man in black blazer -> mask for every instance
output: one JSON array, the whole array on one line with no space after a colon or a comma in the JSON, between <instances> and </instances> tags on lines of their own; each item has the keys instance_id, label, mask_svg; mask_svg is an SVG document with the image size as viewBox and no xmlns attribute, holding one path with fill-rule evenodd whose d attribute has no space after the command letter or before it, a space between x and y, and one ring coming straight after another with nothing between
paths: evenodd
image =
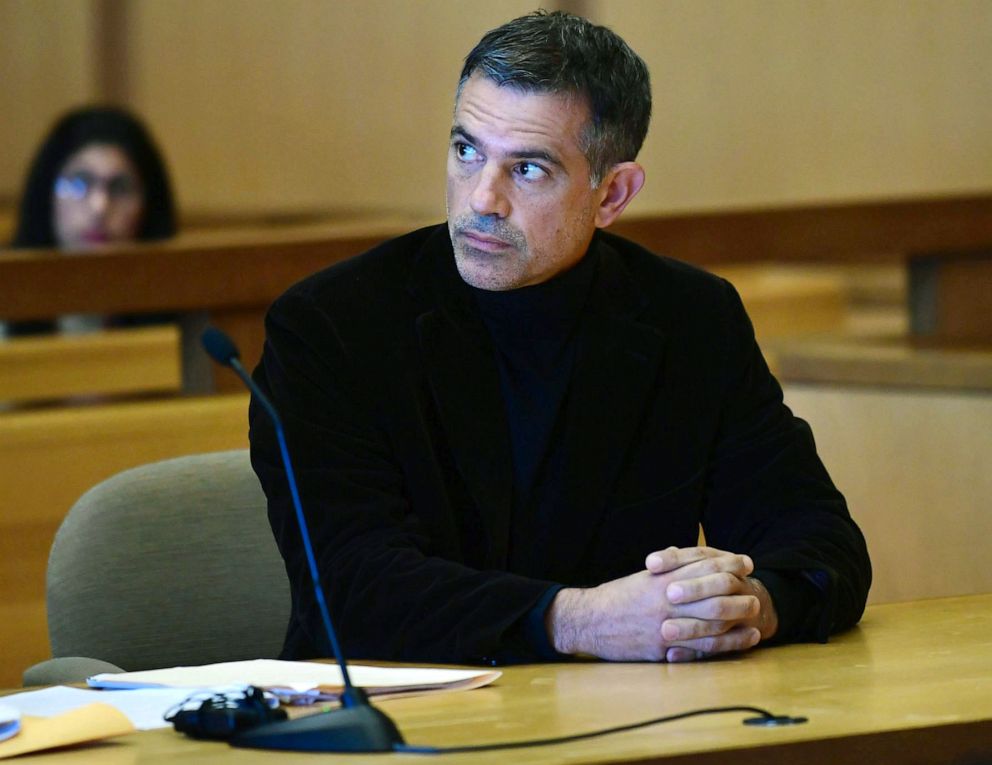
<instances>
[{"instance_id":1,"label":"man in black blazer","mask_svg":"<svg viewBox=\"0 0 992 765\"><path fill-rule=\"evenodd\" d=\"M643 186L644 170L635 162L650 117L650 88L645 64L613 32L568 14L538 12L489 32L467 57L458 89L448 159L448 222L394 240L295 285L269 310L265 351L254 376L283 414L323 582L348 655L367 658L462 662L534 661L585 653L606 659L687 661L750 648L762 641L820 640L860 619L871 580L865 541L817 456L809 427L791 414L759 351L741 301L728 282L604 232ZM254 402L250 413L252 460L269 500L269 517L293 587L292 614L283 655L288 658L329 656L271 424ZM710 546L697 546L700 525Z\"/></svg>"}]
</instances>

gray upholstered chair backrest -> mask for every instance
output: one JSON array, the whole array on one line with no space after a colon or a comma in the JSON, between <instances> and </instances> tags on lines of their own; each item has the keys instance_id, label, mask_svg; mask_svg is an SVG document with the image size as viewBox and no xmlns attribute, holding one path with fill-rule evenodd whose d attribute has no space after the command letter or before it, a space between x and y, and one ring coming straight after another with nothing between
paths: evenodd
<instances>
[{"instance_id":1,"label":"gray upholstered chair backrest","mask_svg":"<svg viewBox=\"0 0 992 765\"><path fill-rule=\"evenodd\" d=\"M91 489L73 505L55 538L48 563L47 602L50 637L53 657L78 656L98 658L130 671L150 668L276 656L280 651L289 615L290 597L286 573L267 521L265 497L251 468L247 449L190 456L149 464L120 473Z\"/></svg>"}]
</instances>

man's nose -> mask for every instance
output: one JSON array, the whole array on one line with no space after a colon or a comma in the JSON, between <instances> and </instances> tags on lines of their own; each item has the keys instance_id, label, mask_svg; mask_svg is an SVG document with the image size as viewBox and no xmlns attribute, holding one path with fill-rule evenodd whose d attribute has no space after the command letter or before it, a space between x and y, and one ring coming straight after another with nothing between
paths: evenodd
<instances>
[{"instance_id":1,"label":"man's nose","mask_svg":"<svg viewBox=\"0 0 992 765\"><path fill-rule=\"evenodd\" d=\"M476 184L470 198L470 204L473 211L480 215L494 215L500 218L506 218L510 212L510 206L504 185L505 180L497 167L491 165L482 169L476 176Z\"/></svg>"}]
</instances>

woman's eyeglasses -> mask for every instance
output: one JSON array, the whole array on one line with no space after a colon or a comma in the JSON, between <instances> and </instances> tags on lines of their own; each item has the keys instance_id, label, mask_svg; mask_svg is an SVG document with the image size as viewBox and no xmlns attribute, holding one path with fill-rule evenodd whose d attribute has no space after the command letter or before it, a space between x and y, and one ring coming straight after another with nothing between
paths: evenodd
<instances>
[{"instance_id":1,"label":"woman's eyeglasses","mask_svg":"<svg viewBox=\"0 0 992 765\"><path fill-rule=\"evenodd\" d=\"M120 174L102 178L92 173L84 171L80 171L69 175L60 175L55 182L55 195L61 199L77 201L85 199L98 188L102 187L109 199L115 201L122 201L134 199L141 193L140 183L133 177L128 175Z\"/></svg>"}]
</instances>

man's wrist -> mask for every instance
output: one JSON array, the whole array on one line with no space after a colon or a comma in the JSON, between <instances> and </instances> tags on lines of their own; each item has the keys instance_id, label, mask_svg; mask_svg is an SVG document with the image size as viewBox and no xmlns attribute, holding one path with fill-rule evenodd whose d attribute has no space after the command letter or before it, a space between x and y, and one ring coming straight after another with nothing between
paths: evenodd
<instances>
[{"instance_id":1,"label":"man's wrist","mask_svg":"<svg viewBox=\"0 0 992 765\"><path fill-rule=\"evenodd\" d=\"M581 603L585 595L585 590L577 588L563 588L557 592L546 612L545 619L545 625L550 643L559 654L572 655L582 652L580 646L580 636L581 632L580 623Z\"/></svg>"}]
</instances>

